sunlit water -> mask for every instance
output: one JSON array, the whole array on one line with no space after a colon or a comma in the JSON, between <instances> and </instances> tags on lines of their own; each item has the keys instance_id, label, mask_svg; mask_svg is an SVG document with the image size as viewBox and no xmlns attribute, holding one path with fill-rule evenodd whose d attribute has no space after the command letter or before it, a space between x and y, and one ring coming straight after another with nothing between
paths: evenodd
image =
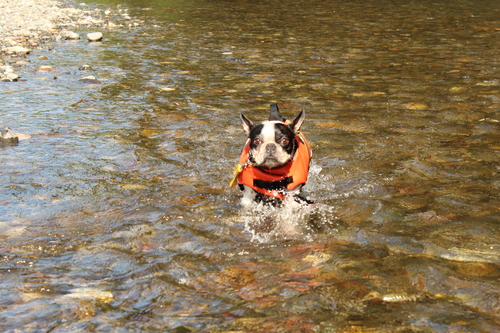
<instances>
[{"instance_id":1,"label":"sunlit water","mask_svg":"<svg viewBox=\"0 0 500 333\"><path fill-rule=\"evenodd\" d=\"M500 331L500 222L499 213L500 3L496 1L256 1L174 1L124 2L131 16L147 23L137 28L106 31L103 43L60 42L53 51L34 51L30 65L17 71L26 81L0 84L0 124L33 136L15 147L1 148L0 183L0 248L1 252L0 329L7 332L241 331L246 332L491 332ZM239 204L239 190L227 187L245 139L238 117L241 111L254 120L265 120L272 102L278 102L283 115L293 117L303 108L307 118L302 129L313 146L314 164L306 191L320 206L305 208L258 207L243 212ZM94 75L103 83L94 85L77 82L86 75ZM36 71L40 65L53 65L54 72ZM92 72L78 70L81 65L92 65ZM124 3L110 1L99 8Z\"/></svg>"}]
</instances>

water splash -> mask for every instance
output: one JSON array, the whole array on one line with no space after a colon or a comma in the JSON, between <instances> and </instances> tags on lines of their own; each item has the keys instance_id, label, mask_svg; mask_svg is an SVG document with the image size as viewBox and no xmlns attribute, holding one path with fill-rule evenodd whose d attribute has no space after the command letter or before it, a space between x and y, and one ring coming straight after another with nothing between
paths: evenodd
<instances>
[{"instance_id":1,"label":"water splash","mask_svg":"<svg viewBox=\"0 0 500 333\"><path fill-rule=\"evenodd\" d=\"M286 198L280 207L270 205L256 204L246 208L243 213L244 229L251 237L251 242L266 243L288 240L302 240L308 242L313 241L317 233L332 226L336 222L336 218L332 215L333 211L333 207L321 204L305 205L297 202L291 198Z\"/></svg>"},{"instance_id":2,"label":"water splash","mask_svg":"<svg viewBox=\"0 0 500 333\"><path fill-rule=\"evenodd\" d=\"M282 205L276 206L261 203L257 204L253 204L244 208L242 214L245 232L251 235L251 241L259 243L267 243L286 240L303 240L307 242L313 241L317 233L326 229L330 229L339 222L334 213L335 211L334 207L321 203L310 205L297 202L293 197L284 199ZM309 179L307 184L303 188L301 196L314 201L316 194L320 193L324 190L325 186L333 187L335 186L329 175L320 174L324 168L317 164L313 160L309 172Z\"/></svg>"}]
</instances>

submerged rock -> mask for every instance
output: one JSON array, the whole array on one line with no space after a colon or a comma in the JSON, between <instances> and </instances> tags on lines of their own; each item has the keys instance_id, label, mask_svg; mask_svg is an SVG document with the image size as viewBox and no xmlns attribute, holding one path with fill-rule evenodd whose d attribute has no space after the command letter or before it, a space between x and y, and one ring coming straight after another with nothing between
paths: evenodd
<instances>
[{"instance_id":1,"label":"submerged rock","mask_svg":"<svg viewBox=\"0 0 500 333\"><path fill-rule=\"evenodd\" d=\"M51 71L56 70L51 66L46 65L48 66L43 65L45 66L40 66L38 69L38 71Z\"/></svg>"},{"instance_id":2,"label":"submerged rock","mask_svg":"<svg viewBox=\"0 0 500 333\"><path fill-rule=\"evenodd\" d=\"M91 75L89 76L87 76L79 80L79 81L83 83L94 84L99 84L102 82L98 80L93 76Z\"/></svg>"},{"instance_id":3,"label":"submerged rock","mask_svg":"<svg viewBox=\"0 0 500 333\"><path fill-rule=\"evenodd\" d=\"M78 287L73 289L67 294L64 295L60 298L65 299L80 299L89 300L94 301L92 300L97 300L105 302L109 302L113 299L113 295L111 292L90 287Z\"/></svg>"}]
</instances>

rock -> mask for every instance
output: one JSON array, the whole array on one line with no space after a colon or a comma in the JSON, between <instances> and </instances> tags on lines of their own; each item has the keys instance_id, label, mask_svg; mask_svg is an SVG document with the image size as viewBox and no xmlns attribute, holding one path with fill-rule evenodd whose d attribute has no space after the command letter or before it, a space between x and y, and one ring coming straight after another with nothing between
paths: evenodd
<instances>
[{"instance_id":1,"label":"rock","mask_svg":"<svg viewBox=\"0 0 500 333\"><path fill-rule=\"evenodd\" d=\"M0 130L0 146L16 145L19 141L19 139L16 133L9 128L7 126L4 130Z\"/></svg>"},{"instance_id":2,"label":"rock","mask_svg":"<svg viewBox=\"0 0 500 333\"><path fill-rule=\"evenodd\" d=\"M83 65L78 69L84 71L89 70L93 70L91 66L89 65Z\"/></svg>"},{"instance_id":3,"label":"rock","mask_svg":"<svg viewBox=\"0 0 500 333\"><path fill-rule=\"evenodd\" d=\"M9 54L25 55L30 53L31 51L30 49L22 47L23 46L12 46L4 49L5 52Z\"/></svg>"},{"instance_id":4,"label":"rock","mask_svg":"<svg viewBox=\"0 0 500 333\"><path fill-rule=\"evenodd\" d=\"M14 73L9 72L0 75L0 81L3 82L14 82L18 81L19 77L18 75Z\"/></svg>"},{"instance_id":5,"label":"rock","mask_svg":"<svg viewBox=\"0 0 500 333\"><path fill-rule=\"evenodd\" d=\"M66 30L61 32L61 37L66 40L76 40L80 39L80 35L79 35L76 33L75 32Z\"/></svg>"},{"instance_id":6,"label":"rock","mask_svg":"<svg viewBox=\"0 0 500 333\"><path fill-rule=\"evenodd\" d=\"M500 85L500 80L494 79L492 80L486 80L482 82L476 83L476 86L484 86L488 87L492 86L496 86Z\"/></svg>"},{"instance_id":7,"label":"rock","mask_svg":"<svg viewBox=\"0 0 500 333\"><path fill-rule=\"evenodd\" d=\"M41 48L49 50L55 47L49 42L53 41L85 38L75 33L73 29L80 29L84 27L91 29L109 28L117 25L111 22L111 18L100 10L91 5L87 5L82 8L71 8L72 4L63 1L53 0L31 0L25 1L5 0L0 2L0 53L17 56L30 53L30 49ZM114 15L113 17L124 22L122 16Z\"/></svg>"},{"instance_id":8,"label":"rock","mask_svg":"<svg viewBox=\"0 0 500 333\"><path fill-rule=\"evenodd\" d=\"M19 141L26 140L32 137L30 136L32 135L27 134L23 134L18 132L15 132L18 137Z\"/></svg>"},{"instance_id":9,"label":"rock","mask_svg":"<svg viewBox=\"0 0 500 333\"><path fill-rule=\"evenodd\" d=\"M3 71L5 73L13 73L14 71L13 67L8 65L4 66L0 66L0 71Z\"/></svg>"},{"instance_id":10,"label":"rock","mask_svg":"<svg viewBox=\"0 0 500 333\"><path fill-rule=\"evenodd\" d=\"M113 298L113 294L108 291L104 291L97 288L85 287L79 287L70 290L70 292L59 298L64 298L64 304L67 304L67 299L74 299L99 300L105 302L110 302Z\"/></svg>"},{"instance_id":11,"label":"rock","mask_svg":"<svg viewBox=\"0 0 500 333\"><path fill-rule=\"evenodd\" d=\"M47 60L49 59L45 56L40 56L39 55L38 60Z\"/></svg>"},{"instance_id":12,"label":"rock","mask_svg":"<svg viewBox=\"0 0 500 333\"><path fill-rule=\"evenodd\" d=\"M428 110L429 108L429 106L428 105L424 103L414 102L415 103L410 103L406 104L406 108L410 110L421 111Z\"/></svg>"},{"instance_id":13,"label":"rock","mask_svg":"<svg viewBox=\"0 0 500 333\"><path fill-rule=\"evenodd\" d=\"M93 76L88 76L78 80L81 82L91 84L99 84L102 83Z\"/></svg>"},{"instance_id":14,"label":"rock","mask_svg":"<svg viewBox=\"0 0 500 333\"><path fill-rule=\"evenodd\" d=\"M51 71L56 70L51 66L40 66L38 70L39 71Z\"/></svg>"},{"instance_id":15,"label":"rock","mask_svg":"<svg viewBox=\"0 0 500 333\"><path fill-rule=\"evenodd\" d=\"M102 41L103 35L101 32L93 32L95 33L91 33L87 34L87 37L88 41L93 42Z\"/></svg>"}]
</instances>

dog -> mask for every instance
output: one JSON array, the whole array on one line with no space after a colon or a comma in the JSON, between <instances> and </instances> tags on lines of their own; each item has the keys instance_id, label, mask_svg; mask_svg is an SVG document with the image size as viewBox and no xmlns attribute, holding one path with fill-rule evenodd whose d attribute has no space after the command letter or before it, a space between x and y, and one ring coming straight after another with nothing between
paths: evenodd
<instances>
[{"instance_id":1,"label":"dog","mask_svg":"<svg viewBox=\"0 0 500 333\"><path fill-rule=\"evenodd\" d=\"M241 154L239 163L236 168L231 186L238 184L243 193L242 205L247 206L254 202L275 205L280 205L287 197L303 204L312 204L312 201L300 195L302 186L307 182L310 163L312 158L312 152L308 142L300 130L305 118L305 113L303 109L292 122L287 120L280 114L278 104L271 104L270 116L268 120L260 124L256 125L241 112L240 116L243 128L247 136L247 140Z\"/></svg>"}]
</instances>

